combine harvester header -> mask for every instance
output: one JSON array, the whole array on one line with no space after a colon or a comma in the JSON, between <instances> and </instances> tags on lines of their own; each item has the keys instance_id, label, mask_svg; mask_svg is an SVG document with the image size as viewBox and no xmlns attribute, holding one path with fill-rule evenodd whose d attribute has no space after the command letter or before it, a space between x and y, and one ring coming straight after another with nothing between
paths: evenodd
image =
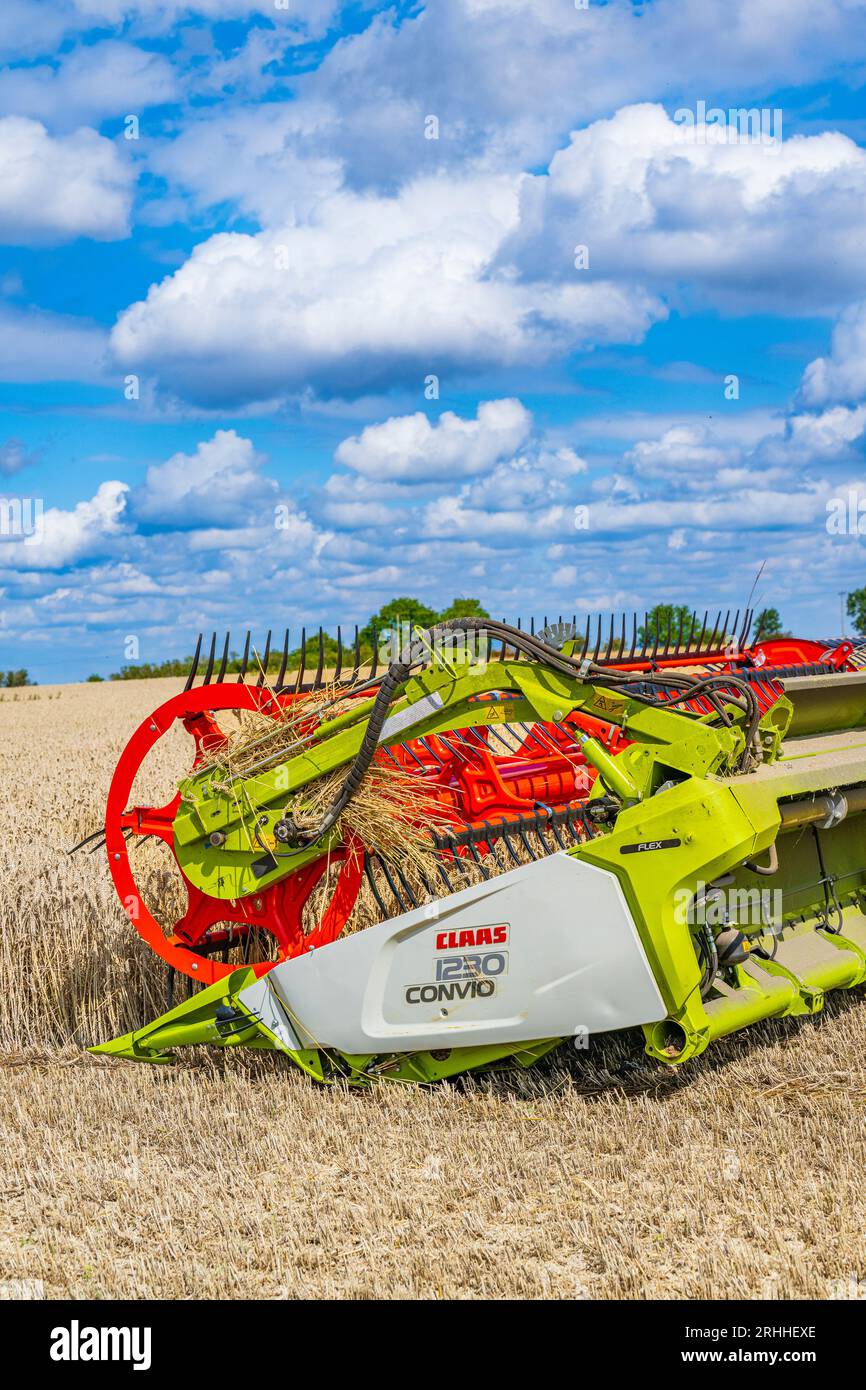
<instances>
[{"instance_id":1,"label":"combine harvester header","mask_svg":"<svg viewBox=\"0 0 866 1390\"><path fill-rule=\"evenodd\" d=\"M144 721L121 756L108 799L104 834L111 872L122 902L135 901L134 926L169 966L199 986L154 1023L93 1050L151 1062L168 1062L180 1045L248 1046L282 1052L320 1082L427 1081L508 1064L529 1065L565 1039L641 1026L648 1055L670 1065L685 1062L720 1037L766 1018L817 1012L827 992L866 981L866 677L852 643L780 640L748 646L749 614L637 642L637 623L582 630L561 621L537 632L486 619L454 619L413 635L384 667L362 664L359 636L327 674L323 634L312 679L301 665L288 682L288 633L273 686L269 640L251 683L249 636L238 680L227 681L228 636L218 665L215 637L202 675L201 638L186 688ZM140 836L160 839L174 856L189 899L184 916L161 924L141 898L130 859L131 844ZM147 753L179 721L196 745L191 771L164 807L130 806L133 781ZM219 726L230 711L241 725L231 734Z\"/></svg>"}]
</instances>

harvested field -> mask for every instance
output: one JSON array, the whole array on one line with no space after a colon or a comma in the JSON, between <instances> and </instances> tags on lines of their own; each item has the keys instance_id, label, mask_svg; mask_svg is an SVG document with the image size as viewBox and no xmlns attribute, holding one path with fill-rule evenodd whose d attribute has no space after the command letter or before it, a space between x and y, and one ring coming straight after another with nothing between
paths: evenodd
<instances>
[{"instance_id":1,"label":"harvested field","mask_svg":"<svg viewBox=\"0 0 866 1390\"><path fill-rule=\"evenodd\" d=\"M640 1036L615 1037L579 1053L566 1045L538 1068L424 1091L385 1085L369 1092L318 1089L279 1058L194 1054L170 1070L87 1057L83 1045L139 1024L163 1007L163 969L137 939L115 898L102 853L66 859L65 848L98 825L116 755L141 717L179 688L173 680L4 691L0 697L5 779L0 900L0 1116L0 1290L39 1280L47 1297L227 1297L826 1298L863 1278L866 1267L866 1076L863 991L833 996L823 1016L762 1026L715 1045L705 1057L674 1072L643 1061ZM160 754L152 793L167 800L171 762L171 748Z\"/></svg>"}]
</instances>

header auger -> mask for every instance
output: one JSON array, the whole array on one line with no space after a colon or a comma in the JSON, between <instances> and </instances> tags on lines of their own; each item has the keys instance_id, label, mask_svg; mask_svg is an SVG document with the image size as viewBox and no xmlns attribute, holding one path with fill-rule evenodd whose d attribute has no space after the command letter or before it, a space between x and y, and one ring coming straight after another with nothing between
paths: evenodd
<instances>
[{"instance_id":1,"label":"header auger","mask_svg":"<svg viewBox=\"0 0 866 1390\"><path fill-rule=\"evenodd\" d=\"M94 1050L163 1063L184 1043L280 1050L319 1081L424 1081L509 1063L528 1065L567 1038L642 1026L649 1056L673 1065L700 1054L712 1040L765 1018L817 1012L827 991L866 980L866 674L848 670L853 644L786 643L775 665L771 643L747 647L749 614L640 643L621 626L592 636L561 620L539 632L485 619L455 619L409 635L384 663L363 662L359 635L327 670L322 632L313 678L290 662L288 633L275 667L268 641L259 661L247 643L236 679L228 679L229 641L211 640L201 683L201 638L187 686L144 721L121 756L108 799L104 839L114 882L135 927L169 966L199 986L158 1021ZM129 849L140 836L160 839L173 855L187 894L186 912L162 926L139 891ZM135 777L148 751L178 722L193 739L190 773L162 807L129 806ZM220 726L232 712L243 722L233 733Z\"/></svg>"}]
</instances>

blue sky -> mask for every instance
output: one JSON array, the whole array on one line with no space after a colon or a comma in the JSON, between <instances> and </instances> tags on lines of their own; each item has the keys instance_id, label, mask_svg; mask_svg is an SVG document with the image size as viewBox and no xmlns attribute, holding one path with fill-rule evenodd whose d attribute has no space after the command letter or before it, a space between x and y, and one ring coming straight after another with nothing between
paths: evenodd
<instances>
[{"instance_id":1,"label":"blue sky","mask_svg":"<svg viewBox=\"0 0 866 1390\"><path fill-rule=\"evenodd\" d=\"M590 1L456 0L388 5L317 0L4 0L0 23L0 492L0 667L26 666L41 683L118 670L134 637L142 662L189 652L196 630L362 621L391 595L411 592L435 605L473 594L501 615L620 611L664 601L737 608L766 560L758 601L779 607L786 625L812 635L839 631L839 593L864 585L866 385L865 119L866 0ZM845 535L827 529L828 508L836 497L855 497ZM766 112L763 138L732 112Z\"/></svg>"}]
</instances>

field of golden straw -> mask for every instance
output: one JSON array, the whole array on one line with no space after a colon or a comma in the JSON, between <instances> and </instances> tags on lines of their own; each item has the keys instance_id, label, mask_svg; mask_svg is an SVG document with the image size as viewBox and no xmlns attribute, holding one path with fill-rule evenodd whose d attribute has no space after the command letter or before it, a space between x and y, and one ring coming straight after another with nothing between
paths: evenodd
<instances>
[{"instance_id":1,"label":"field of golden straw","mask_svg":"<svg viewBox=\"0 0 866 1390\"><path fill-rule=\"evenodd\" d=\"M582 1053L567 1043L535 1071L501 1074L422 1090L384 1084L369 1091L318 1088L283 1058L195 1051L168 1068L88 1056L85 1047L145 1022L165 1008L165 969L137 938L111 887L104 851L67 857L68 846L99 825L116 757L139 720L181 686L165 680L10 690L0 693L4 780L0 912L0 1296L204 1298L822 1298L846 1296L866 1270L866 1005L862 991L831 997L823 1016L762 1026L716 1045L698 1061L673 1071L643 1059L640 1034L593 1041ZM168 801L189 749L183 732L158 753L140 800ZM155 859L146 869L155 892L172 895L172 882Z\"/></svg>"}]
</instances>

